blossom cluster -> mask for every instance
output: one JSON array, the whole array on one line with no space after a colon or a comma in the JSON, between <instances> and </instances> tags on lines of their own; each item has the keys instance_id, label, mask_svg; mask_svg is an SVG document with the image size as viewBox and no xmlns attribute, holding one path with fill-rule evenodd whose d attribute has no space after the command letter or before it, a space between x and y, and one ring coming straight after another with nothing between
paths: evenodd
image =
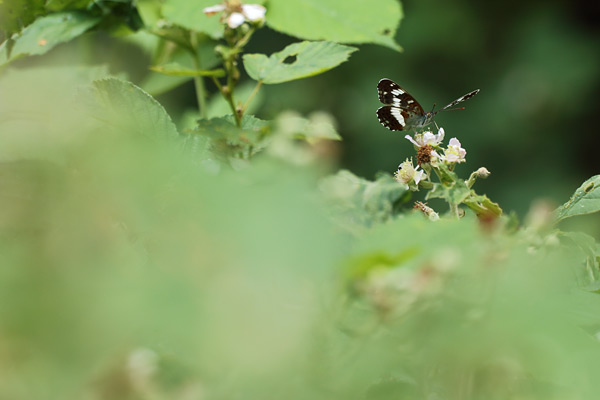
<instances>
[{"instance_id":1,"label":"blossom cluster","mask_svg":"<svg viewBox=\"0 0 600 400\"><path fill-rule=\"evenodd\" d=\"M421 169L424 165L436 167L443 163L452 168L455 164L465 162L466 152L457 138L451 138L448 145L445 149L441 145L445 135L444 128L439 128L437 135L430 131L415 134L414 137L406 134L405 138L413 144L417 152L417 167L414 166L412 159L407 159L399 165L398 170L394 173L395 180L404 185L407 190L418 190L419 183L428 178L425 170Z\"/></svg>"},{"instance_id":2,"label":"blossom cluster","mask_svg":"<svg viewBox=\"0 0 600 400\"><path fill-rule=\"evenodd\" d=\"M229 28L234 29L240 26L246 22L259 22L263 21L265 17L266 9L264 6L257 4L242 4L238 1L230 0L223 3L204 8L203 11L208 17L216 14L222 12L221 22L226 23Z\"/></svg>"}]
</instances>

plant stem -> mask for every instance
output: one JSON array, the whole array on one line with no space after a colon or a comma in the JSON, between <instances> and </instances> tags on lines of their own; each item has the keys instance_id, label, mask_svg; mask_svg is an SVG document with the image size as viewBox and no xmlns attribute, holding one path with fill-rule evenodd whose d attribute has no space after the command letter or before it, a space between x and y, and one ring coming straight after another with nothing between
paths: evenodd
<instances>
[{"instance_id":1,"label":"plant stem","mask_svg":"<svg viewBox=\"0 0 600 400\"><path fill-rule=\"evenodd\" d=\"M247 43L252 35L256 29L257 28L253 27L247 31L245 35L241 38L235 43L234 48L235 50L240 51L243 46Z\"/></svg>"},{"instance_id":2,"label":"plant stem","mask_svg":"<svg viewBox=\"0 0 600 400\"><path fill-rule=\"evenodd\" d=\"M194 82L199 112L202 118L207 118L206 99L206 94L204 82L204 78L200 76L194 76ZM196 35L194 31L190 31L190 41L192 45L192 52L191 52L195 67L197 70L201 70L201 62L197 47L197 39Z\"/></svg>"},{"instance_id":3,"label":"plant stem","mask_svg":"<svg viewBox=\"0 0 600 400\"><path fill-rule=\"evenodd\" d=\"M449 204L451 213L458 219L460 218L460 216L458 208L458 204L454 202L450 202Z\"/></svg>"},{"instance_id":4,"label":"plant stem","mask_svg":"<svg viewBox=\"0 0 600 400\"><path fill-rule=\"evenodd\" d=\"M246 101L242 109L242 112L245 112L250 104L254 97L258 92L263 83L262 80L259 80L256 85L252 92Z\"/></svg>"},{"instance_id":5,"label":"plant stem","mask_svg":"<svg viewBox=\"0 0 600 400\"><path fill-rule=\"evenodd\" d=\"M226 90L222 92L229 104L231 108L237 126L241 128L241 121L243 112L240 108L239 113L236 106L233 93L236 82L236 79L234 78L235 72L235 68L234 64L235 62L235 58L231 60L226 60L225 65L227 73L227 83Z\"/></svg>"}]
</instances>

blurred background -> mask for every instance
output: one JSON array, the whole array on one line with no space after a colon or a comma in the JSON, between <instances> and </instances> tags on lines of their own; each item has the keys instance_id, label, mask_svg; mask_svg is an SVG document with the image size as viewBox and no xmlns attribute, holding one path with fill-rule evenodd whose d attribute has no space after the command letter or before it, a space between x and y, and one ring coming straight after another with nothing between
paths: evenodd
<instances>
[{"instance_id":1,"label":"blurred background","mask_svg":"<svg viewBox=\"0 0 600 400\"><path fill-rule=\"evenodd\" d=\"M362 45L349 61L330 72L308 79L276 85L264 85L256 115L270 120L283 110L294 109L306 114L320 109L331 113L338 122L338 129L343 138L339 151L339 166L371 180L377 171L393 172L404 159L413 155L412 145L404 139L404 132L390 132L378 123L375 112L379 105L376 92L377 81L385 76L407 89L428 111L435 102L439 108L473 89L482 89L477 96L465 103L466 110L439 114L435 121L446 130L447 138L458 137L468 153L467 163L459 166L457 170L465 175L481 166L487 167L493 174L489 180L478 182L478 190L500 203L505 210L513 210L523 217L534 199L545 199L561 205L585 179L600 172L595 150L599 140L594 123L600 104L600 4L588 1L528 1L480 2L476 0L459 0L448 2L424 0L402 2L404 16L395 39L404 48L401 53L377 45ZM75 47L77 56L85 62L108 63L114 73L123 73L156 96L176 120L187 121L181 113L196 108L195 92L191 80L167 92L149 90L143 82L148 82L150 57L131 36L114 37L103 33L91 33L81 40L60 47L54 51L56 60L65 60L64 53ZM266 28L257 31L246 52L274 52L297 40ZM216 89L208 82L208 90Z\"/></svg>"},{"instance_id":2,"label":"blurred background","mask_svg":"<svg viewBox=\"0 0 600 400\"><path fill-rule=\"evenodd\" d=\"M167 146L111 132L111 122L94 126L72 102L79 85L110 72L138 84L158 98L182 130L192 126L196 99L191 81L168 90L153 88L148 36L141 32L91 32L42 56L22 59L0 81L2 129L2 162L21 160L3 165L0 176L0 397L10 399L204 399L208 398L395 399L414 389L410 377L428 382L431 365L439 372L432 393L461 387L461 372L475 371L486 399L597 399L598 347L591 337L599 331L597 294L564 289L583 255L533 253L527 242L511 253L498 250L496 237L483 235L477 225L465 220L429 225L418 214L380 225L356 240L334 226L312 197L318 171L260 158L244 173L205 174ZM262 88L255 115L270 120L289 108L306 115L322 109L336 118L343 140L332 154L334 169L345 168L369 180L379 171L394 172L398 164L415 153L403 133L387 131L376 119L378 80L387 76L409 90L428 111L435 102L439 107L476 88L482 92L465 104L466 110L438 115L437 121L449 137L458 137L468 152L467 163L458 167L463 176L483 165L494 174L475 188L522 217L536 198L562 204L585 179L599 173L594 115L599 108L600 35L598 2L566 1L493 2L420 0L402 2L405 16L395 38L404 49L402 54L380 46L364 45L342 66L313 78ZM383 320L366 304L339 304L340 275L369 271L377 271L362 289L384 305L388 300L418 311L412 318L385 326L383 335L371 335ZM272 53L297 40L263 28L246 51ZM593 234L600 238L600 223L592 217L572 219ZM73 73L81 63L106 66ZM472 271L469 279L455 279L454 271ZM429 398L465 399L460 393ZM78 131L94 133L78 144ZM393 291L417 283L418 291ZM63 68L33 70L44 63ZM391 394L372 393L392 386ZM596 243L587 244L593 257ZM587 238L572 238L584 246ZM504 393L514 389L519 398Z\"/></svg>"},{"instance_id":3,"label":"blurred background","mask_svg":"<svg viewBox=\"0 0 600 400\"><path fill-rule=\"evenodd\" d=\"M282 107L292 107L306 112L323 108L334 114L339 123L339 130L343 136L341 166L369 179L379 170L392 172L413 151L403 132L390 132L378 123L374 112L379 106L375 85L383 76L394 80L406 89L428 110L436 103L439 107L476 88L482 89L478 95L464 104L467 110L438 114L436 121L446 132L447 137L458 137L468 152L467 163L458 170L466 174L483 165L493 173L489 180L478 182L478 188L503 206L504 210L515 210L523 216L533 198L547 198L558 203L564 202L585 179L600 172L600 163L593 151L600 142L593 122L600 107L600 7L598 2L576 1L481 2L474 0L445 2L427 0L403 2L405 16L396 37L405 52L397 53L378 46L363 46L349 61L333 72L305 81L265 88L268 101L264 109L265 116L272 116Z\"/></svg>"},{"instance_id":4,"label":"blurred background","mask_svg":"<svg viewBox=\"0 0 600 400\"><path fill-rule=\"evenodd\" d=\"M282 107L292 107L306 112L316 109L327 109L337 118L343 139L340 165L370 180L378 170L392 172L405 158L414 154L403 132L390 132L378 123L374 112L379 106L375 85L383 76L392 79L409 91L427 111L435 102L439 108L471 90L482 89L478 95L464 104L467 110L438 114L436 122L445 129L447 139L457 136L467 151L467 162L456 169L466 175L483 165L493 173L489 179L477 183L477 190L489 196L507 211L514 210L521 216L525 215L533 199L546 199L561 205L585 179L600 172L600 158L594 153L600 143L595 121L600 102L600 3L587 1L529 1L481 2L476 0L438 1L432 0L412 1L402 1L405 15L395 38L405 51L399 53L377 46L364 46L346 63L332 72L309 80L265 88L267 102L263 112L270 117ZM598 237L600 233L600 220L592 218L584 229ZM254 43L257 49L264 44L257 39Z\"/></svg>"}]
</instances>

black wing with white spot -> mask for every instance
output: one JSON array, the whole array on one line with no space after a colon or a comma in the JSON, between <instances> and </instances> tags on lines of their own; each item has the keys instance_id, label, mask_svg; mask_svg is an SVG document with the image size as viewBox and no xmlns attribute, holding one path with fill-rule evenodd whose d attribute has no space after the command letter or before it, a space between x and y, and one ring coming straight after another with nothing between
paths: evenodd
<instances>
[{"instance_id":1,"label":"black wing with white spot","mask_svg":"<svg viewBox=\"0 0 600 400\"><path fill-rule=\"evenodd\" d=\"M377 112L378 119L381 124L387 128L394 131L402 131L406 127L409 116L407 112L398 107L392 106L383 106L378 109Z\"/></svg>"},{"instance_id":2,"label":"black wing with white spot","mask_svg":"<svg viewBox=\"0 0 600 400\"><path fill-rule=\"evenodd\" d=\"M378 94L380 102L386 105L377 109L377 115L379 120L382 125L391 130L395 130L399 131L404 129L407 125L407 121L415 116L420 117L424 115L424 111L418 101L403 89L396 83L391 80L385 78L380 80L377 86Z\"/></svg>"},{"instance_id":3,"label":"black wing with white spot","mask_svg":"<svg viewBox=\"0 0 600 400\"><path fill-rule=\"evenodd\" d=\"M473 91L466 94L455 100L438 111L440 111L445 110L454 106L464 101L469 99L477 94L477 93L481 90L477 89Z\"/></svg>"},{"instance_id":4,"label":"black wing with white spot","mask_svg":"<svg viewBox=\"0 0 600 400\"><path fill-rule=\"evenodd\" d=\"M392 80L384 78L380 80L377 86L378 94L380 102L384 104L402 108L407 110L409 112L419 115L423 115L424 113L423 109L416 99Z\"/></svg>"}]
</instances>

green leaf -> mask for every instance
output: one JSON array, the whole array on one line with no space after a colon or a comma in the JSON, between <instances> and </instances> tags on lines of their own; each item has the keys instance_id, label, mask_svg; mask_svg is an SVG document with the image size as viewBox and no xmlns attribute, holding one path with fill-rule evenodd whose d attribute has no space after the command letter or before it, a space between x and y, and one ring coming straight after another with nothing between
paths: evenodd
<instances>
[{"instance_id":1,"label":"green leaf","mask_svg":"<svg viewBox=\"0 0 600 400\"><path fill-rule=\"evenodd\" d=\"M342 140L341 136L337 133L334 127L335 122L329 114L322 112L315 112L310 114L308 118L304 118L298 113L294 111L284 111L278 115L275 121L276 126L276 130L279 134L296 139L301 139L312 143L321 139L336 140Z\"/></svg>"},{"instance_id":2,"label":"green leaf","mask_svg":"<svg viewBox=\"0 0 600 400\"><path fill-rule=\"evenodd\" d=\"M346 170L341 170L336 174L322 180L320 188L331 207L336 218L341 225L352 231L356 232L365 227L369 227L389 220L393 217L395 209L397 203L406 201L410 193L389 174L380 174L374 182L361 178Z\"/></svg>"},{"instance_id":3,"label":"green leaf","mask_svg":"<svg viewBox=\"0 0 600 400\"><path fill-rule=\"evenodd\" d=\"M45 4L46 10L51 11L59 11L68 9L73 10L77 9L78 10L86 9L94 0L47 0Z\"/></svg>"},{"instance_id":4,"label":"green leaf","mask_svg":"<svg viewBox=\"0 0 600 400\"><path fill-rule=\"evenodd\" d=\"M182 0L166 0L162 8L163 16L170 21L185 28L204 33L215 39L223 37L224 25L219 21L220 15L207 16L203 12L204 8L218 4L219 0L198 0L194 1Z\"/></svg>"},{"instance_id":5,"label":"green leaf","mask_svg":"<svg viewBox=\"0 0 600 400\"><path fill-rule=\"evenodd\" d=\"M2 0L0 3L0 41L9 36L13 33L17 32L34 21L36 17L37 17L45 12L45 8L44 8L46 0L30 0L26 1L20 0Z\"/></svg>"},{"instance_id":6,"label":"green leaf","mask_svg":"<svg viewBox=\"0 0 600 400\"><path fill-rule=\"evenodd\" d=\"M225 161L232 159L241 159L246 160L260 151L265 148L270 131L269 123L249 115L244 115L241 128L236 126L233 116L229 115L224 117L198 120L198 127L193 131L192 135L197 134L204 135L210 139L210 149L213 154Z\"/></svg>"},{"instance_id":7,"label":"green leaf","mask_svg":"<svg viewBox=\"0 0 600 400\"><path fill-rule=\"evenodd\" d=\"M295 43L288 46L281 51L273 54L269 57L262 54L247 54L243 56L244 66L249 75L254 79L269 84L285 82L319 74L329 70L346 61L351 53L357 50L356 48L329 42L305 42ZM291 58L292 62L286 62Z\"/></svg>"},{"instance_id":8,"label":"green leaf","mask_svg":"<svg viewBox=\"0 0 600 400\"><path fill-rule=\"evenodd\" d=\"M85 67L73 65L69 66L31 66L27 68L7 68L0 76L0 93L4 94L0 105L0 163L17 160L30 159L42 159L63 162L65 158L65 149L80 141L87 131L83 128L87 121L86 116L74 110L74 99L81 85L89 85L95 80L108 76L108 66Z\"/></svg>"},{"instance_id":9,"label":"green leaf","mask_svg":"<svg viewBox=\"0 0 600 400\"><path fill-rule=\"evenodd\" d=\"M70 11L51 14L37 19L20 33L13 35L11 39L4 42L0 47L0 66L19 58L31 55L40 55L47 52L60 43L66 42L75 38L82 34L99 22L101 18L81 12L75 11Z\"/></svg>"},{"instance_id":10,"label":"green leaf","mask_svg":"<svg viewBox=\"0 0 600 400\"><path fill-rule=\"evenodd\" d=\"M596 175L585 181L575 192L568 202L564 204L555 211L557 222L569 217L588 214L600 211L600 175Z\"/></svg>"},{"instance_id":11,"label":"green leaf","mask_svg":"<svg viewBox=\"0 0 600 400\"><path fill-rule=\"evenodd\" d=\"M600 288L600 247L594 238L582 232L561 232L559 235L561 243L570 245L569 247L574 250L577 249L581 254L576 257L582 258L585 262L575 264L573 270L578 280L579 285L585 290L592 291L598 291Z\"/></svg>"},{"instance_id":12,"label":"green leaf","mask_svg":"<svg viewBox=\"0 0 600 400\"><path fill-rule=\"evenodd\" d=\"M445 200L449 203L459 204L464 202L470 195L474 193L462 180L459 179L452 185L435 184L432 190L428 192L426 196L426 200L434 198L440 198Z\"/></svg>"},{"instance_id":13,"label":"green leaf","mask_svg":"<svg viewBox=\"0 0 600 400\"><path fill-rule=\"evenodd\" d=\"M478 195L473 192L471 196L464 200L464 204L468 206L472 210L479 216L500 216L503 212L500 206L496 203L492 201L485 195Z\"/></svg>"},{"instance_id":14,"label":"green leaf","mask_svg":"<svg viewBox=\"0 0 600 400\"><path fill-rule=\"evenodd\" d=\"M200 63L199 69L195 67L192 57L186 48L179 46L166 46L159 42L163 40L156 36L156 31L151 31L152 35L148 34L154 39L150 42L149 51L152 55L152 63L157 65L170 64L177 64L183 68L192 70L196 69L207 70L213 69L219 62L214 51L215 42L208 40L205 36L199 40L196 50ZM154 72L150 72L139 85L143 89L154 96L164 93L194 78L189 76L172 76Z\"/></svg>"},{"instance_id":15,"label":"green leaf","mask_svg":"<svg viewBox=\"0 0 600 400\"><path fill-rule=\"evenodd\" d=\"M167 63L169 64L155 66L151 66L150 69L155 72L170 76L183 76L190 77L203 76L222 77L225 75L225 71L223 69L207 70L199 70L187 68L177 63Z\"/></svg>"},{"instance_id":16,"label":"green leaf","mask_svg":"<svg viewBox=\"0 0 600 400\"><path fill-rule=\"evenodd\" d=\"M171 138L179 136L177 130L170 117L162 106L150 95L132 83L113 78L94 81L91 87L80 90L79 97L80 103L84 105L87 112L96 119L103 122L106 126L120 131L133 132L141 136L151 138Z\"/></svg>"},{"instance_id":17,"label":"green leaf","mask_svg":"<svg viewBox=\"0 0 600 400\"><path fill-rule=\"evenodd\" d=\"M373 0L369 1L359 0L270 0L267 9L266 22L271 28L290 35L309 40L325 40L344 43L373 43L383 45L397 50L401 50L400 46L394 42L394 38L397 27L402 17L401 3L396 0Z\"/></svg>"},{"instance_id":18,"label":"green leaf","mask_svg":"<svg viewBox=\"0 0 600 400\"><path fill-rule=\"evenodd\" d=\"M162 2L159 0L136 0L135 3L137 9L146 29L150 29L158 25L162 18Z\"/></svg>"}]
</instances>

